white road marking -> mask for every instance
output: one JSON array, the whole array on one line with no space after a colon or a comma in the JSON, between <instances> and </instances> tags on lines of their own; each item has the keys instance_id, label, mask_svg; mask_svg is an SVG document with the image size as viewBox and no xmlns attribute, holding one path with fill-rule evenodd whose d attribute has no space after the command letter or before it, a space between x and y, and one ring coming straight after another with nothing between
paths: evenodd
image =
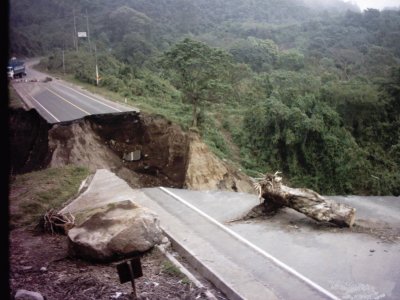
<instances>
[{"instance_id":1,"label":"white road marking","mask_svg":"<svg viewBox=\"0 0 400 300\"><path fill-rule=\"evenodd\" d=\"M71 102L66 99L57 93L53 91L46 87L44 88L46 89L64 101L75 107L83 112L88 115L90 115L92 114L83 109Z\"/></svg>"},{"instance_id":2,"label":"white road marking","mask_svg":"<svg viewBox=\"0 0 400 300\"><path fill-rule=\"evenodd\" d=\"M21 93L21 98L23 99L24 97L22 97L22 91L24 91L25 97L27 96L29 96L33 100L42 108L53 118L58 122L61 122L58 118L47 109L35 98L24 88L26 87L19 86L19 89ZM14 85L14 88L17 92L17 89ZM30 106L25 103L28 107Z\"/></svg>"},{"instance_id":3,"label":"white road marking","mask_svg":"<svg viewBox=\"0 0 400 300\"><path fill-rule=\"evenodd\" d=\"M97 99L80 92L73 88L72 88L60 83L57 83L57 84L74 91L75 92L81 95L90 99L99 103L116 111L121 112L123 111L121 110L116 108L101 101Z\"/></svg>"},{"instance_id":4,"label":"white road marking","mask_svg":"<svg viewBox=\"0 0 400 300\"><path fill-rule=\"evenodd\" d=\"M36 99L31 95L28 92L28 96L29 96L41 107L52 117L58 122L62 122L56 117L48 110Z\"/></svg>"},{"instance_id":5,"label":"white road marking","mask_svg":"<svg viewBox=\"0 0 400 300\"><path fill-rule=\"evenodd\" d=\"M163 187L158 187L163 191L199 214L241 242L245 244L257 252L270 260L277 265L298 278L313 288L329 298L335 300L341 300L339 298L310 279L300 273L265 251L257 246L253 244L235 232L225 226L213 218L203 212L196 207L186 201Z\"/></svg>"}]
</instances>

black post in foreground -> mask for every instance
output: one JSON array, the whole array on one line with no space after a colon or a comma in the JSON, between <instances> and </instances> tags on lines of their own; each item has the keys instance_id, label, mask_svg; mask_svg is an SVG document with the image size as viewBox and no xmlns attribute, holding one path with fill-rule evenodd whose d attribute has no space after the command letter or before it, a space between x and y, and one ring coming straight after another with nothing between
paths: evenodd
<instances>
[{"instance_id":1,"label":"black post in foreground","mask_svg":"<svg viewBox=\"0 0 400 300\"><path fill-rule=\"evenodd\" d=\"M140 259L140 257L136 257L128 261L127 261L117 265L117 269L121 285L122 284L131 281L133 292L133 299L136 300L137 298L135 283L135 279L143 276L141 264Z\"/></svg>"}]
</instances>

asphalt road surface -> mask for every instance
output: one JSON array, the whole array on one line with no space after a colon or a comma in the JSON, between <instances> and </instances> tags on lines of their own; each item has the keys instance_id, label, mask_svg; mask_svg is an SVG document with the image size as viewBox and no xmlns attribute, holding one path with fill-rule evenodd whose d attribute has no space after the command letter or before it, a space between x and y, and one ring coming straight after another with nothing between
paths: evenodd
<instances>
[{"instance_id":1,"label":"asphalt road surface","mask_svg":"<svg viewBox=\"0 0 400 300\"><path fill-rule=\"evenodd\" d=\"M283 209L277 215L243 221L238 220L259 202L258 197L250 194L218 191L194 191L164 188L131 189L128 184L108 170L97 170L86 191L62 210L61 213L83 210L129 199L156 212L159 216L160 224L172 243L175 251L179 252L201 275L209 280L230 299L269 300L337 299L360 300L400 300L400 197L331 197L336 201L350 204L356 208L356 225L352 229L320 224L291 209Z\"/></svg>"},{"instance_id":2,"label":"asphalt road surface","mask_svg":"<svg viewBox=\"0 0 400 300\"><path fill-rule=\"evenodd\" d=\"M348 204L356 208L356 226L352 229L341 229L334 226L320 225L296 211L289 209L285 209L275 216L246 221L229 222L248 210L243 210L245 203L258 201L255 196L246 194L217 191L211 192L197 192L185 190L169 189L175 194L225 225L251 243L265 251L304 275L341 299L360 300L376 300L380 299L395 300L400 299L400 197L365 197L357 196L339 197L330 197L339 202ZM299 290L298 299L305 299Z\"/></svg>"},{"instance_id":3,"label":"asphalt road surface","mask_svg":"<svg viewBox=\"0 0 400 300\"><path fill-rule=\"evenodd\" d=\"M63 81L49 75L37 71L31 68L38 60L26 62L26 70L27 76L20 79L13 79L12 83L17 92L22 98L27 106L35 109L50 123L55 123L74 120L89 115L97 114L118 113L130 111L138 111L138 109L114 102L108 100L93 94L79 87ZM46 82L46 77L51 77L52 80Z\"/></svg>"}]
</instances>

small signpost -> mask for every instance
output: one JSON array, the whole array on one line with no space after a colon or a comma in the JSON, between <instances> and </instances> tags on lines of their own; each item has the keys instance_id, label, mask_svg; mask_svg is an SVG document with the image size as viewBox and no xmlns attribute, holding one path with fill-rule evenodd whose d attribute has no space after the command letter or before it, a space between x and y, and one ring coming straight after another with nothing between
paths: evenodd
<instances>
[{"instance_id":1,"label":"small signpost","mask_svg":"<svg viewBox=\"0 0 400 300\"><path fill-rule=\"evenodd\" d=\"M130 260L117 265L117 269L121 285L122 284L130 281L132 285L133 293L133 299L137 299L135 283L134 279L139 278L143 276L141 264L140 259L140 257L135 257Z\"/></svg>"}]
</instances>

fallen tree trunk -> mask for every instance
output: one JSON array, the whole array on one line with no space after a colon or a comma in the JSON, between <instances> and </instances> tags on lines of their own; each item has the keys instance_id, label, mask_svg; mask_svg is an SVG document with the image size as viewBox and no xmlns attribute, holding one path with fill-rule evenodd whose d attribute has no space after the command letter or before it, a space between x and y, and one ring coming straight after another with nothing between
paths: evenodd
<instances>
[{"instance_id":1,"label":"fallen tree trunk","mask_svg":"<svg viewBox=\"0 0 400 300\"><path fill-rule=\"evenodd\" d=\"M342 227L352 227L355 220L355 209L347 205L336 203L335 201L326 198L311 190L302 188L291 188L282 184L282 177L278 176L278 172L274 174L266 174L264 177L254 184L260 199L264 198L264 204L265 206L277 208L282 207L289 207L298 211L317 221L332 223Z\"/></svg>"}]
</instances>

